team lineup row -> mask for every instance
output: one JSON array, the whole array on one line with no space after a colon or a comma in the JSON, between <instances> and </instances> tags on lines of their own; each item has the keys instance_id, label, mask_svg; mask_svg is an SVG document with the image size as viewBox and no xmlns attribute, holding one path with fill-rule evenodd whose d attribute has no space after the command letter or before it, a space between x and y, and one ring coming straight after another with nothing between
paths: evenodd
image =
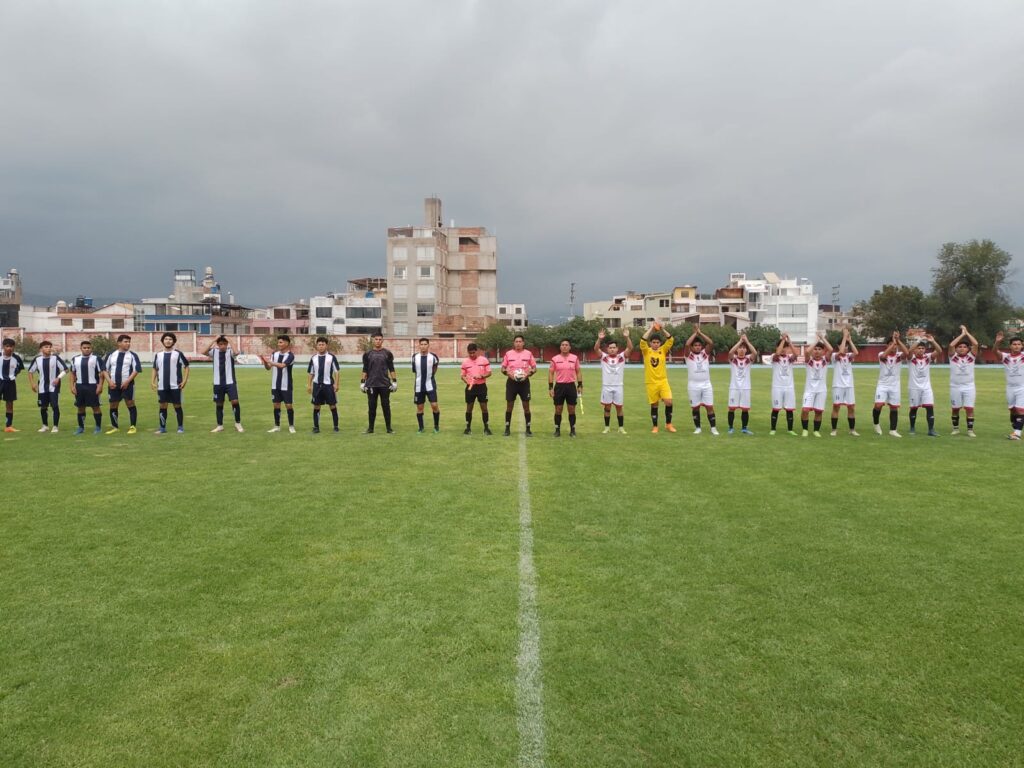
<instances>
[{"instance_id":1,"label":"team lineup row","mask_svg":"<svg viewBox=\"0 0 1024 768\"><path fill-rule=\"evenodd\" d=\"M120 432L120 406L123 401L129 414L128 434L137 432L136 379L143 371L128 334L120 335L115 350L103 358L93 353L90 341L82 342L80 353L67 362L54 352L50 341L41 342L38 355L27 368L29 384L36 396L42 423L39 432L59 432L61 380L67 375L77 410L77 434L84 434L87 409L92 411L96 434L102 431L101 394L108 389L110 426L107 435ZM929 334L910 350L895 331L879 358L879 371L873 410L874 431L883 435L880 419L884 407L889 407L889 435L900 438L897 428L901 397L901 367L905 361L909 367L910 432L915 433L918 409L924 408L929 436L936 436L931 364L942 360L943 349ZM833 368L831 434L836 436L840 412L845 408L850 435L856 433L853 362L858 352L847 327L836 350L820 334L805 361L806 372L801 411L802 436L819 436L828 393L827 372ZM653 432L659 432L659 405L663 406L665 429L673 433L673 401L666 363L675 340L654 322L639 341ZM162 350L153 355L151 384L159 403L159 433L166 433L169 408L175 411L178 432L184 432L182 393L189 380L189 358L176 349L176 335L168 332L161 337ZM695 434L702 433L702 408L713 436L718 434L710 372L714 343L697 327L683 345L688 393ZM392 433L390 395L399 388L394 359L378 333L362 360L360 387L369 401L366 433L374 433L379 405L387 433ZM975 367L979 344L964 326L949 346L952 434L959 434L961 410L965 414L967 436L974 437ZM576 409L583 391L582 366L566 338L548 365L548 393L554 404L554 436L560 436L565 409L571 438L576 436ZM609 432L614 407L619 431L624 434L624 370L634 345L628 335L623 349L601 331L595 344L602 370L601 393L605 433ZM502 359L500 371L505 378L505 436L509 435L515 400L522 404L527 436L532 436L531 378L540 370L520 334ZM307 367L306 389L313 406L313 432L319 432L321 407L329 407L334 431L338 431L337 395L340 382L340 363L321 336ZM751 371L760 358L745 334L729 351L728 430L734 433L736 412L740 413L740 434L750 435ZM785 413L787 433L794 432L796 349L785 334L769 360L772 370L770 434L776 435L779 413ZM243 433L233 350L222 335L204 352L213 362L213 396L217 421L213 432L223 431L225 401L232 406L235 430ZM281 409L286 411L289 431L294 433L294 357L289 336L278 336L276 352L260 359L270 373L275 426L269 432L281 432ZM436 380L440 359L430 351L430 340L422 337L410 363L419 432L425 431L424 410L429 402L435 433L440 427ZM492 374L490 361L471 343L459 375L465 386L465 434L471 434L475 405L479 403L484 434L490 435L487 383ZM1000 350L1004 334L998 333L994 348L1004 368L1012 439L1019 440L1024 422L1024 341L1011 338L1008 353ZM12 339L4 339L0 367L0 398L6 402L6 433L19 431L13 426L18 374L25 368Z\"/></svg>"}]
</instances>

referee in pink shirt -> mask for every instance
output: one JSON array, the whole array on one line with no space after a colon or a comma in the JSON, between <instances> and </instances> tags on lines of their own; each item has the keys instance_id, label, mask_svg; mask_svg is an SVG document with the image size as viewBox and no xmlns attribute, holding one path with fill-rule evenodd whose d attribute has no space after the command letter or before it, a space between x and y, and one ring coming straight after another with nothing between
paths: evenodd
<instances>
[{"instance_id":1,"label":"referee in pink shirt","mask_svg":"<svg viewBox=\"0 0 1024 768\"><path fill-rule=\"evenodd\" d=\"M570 351L571 345L567 338L560 341L560 353L551 359L548 375L549 396L553 398L555 409L554 421L555 427L554 436L560 438L563 404L568 405L568 414L570 429L570 437L576 437L576 418L575 411L578 395L582 393L582 374L578 357Z\"/></svg>"},{"instance_id":2,"label":"referee in pink shirt","mask_svg":"<svg viewBox=\"0 0 1024 768\"><path fill-rule=\"evenodd\" d=\"M470 435L474 403L479 401L485 435L491 435L487 402L487 385L486 381L491 375L491 369L489 360L479 352L478 346L474 343L470 343L467 347L468 357L463 360L461 367L461 377L466 386L465 396L466 408L466 427L463 434Z\"/></svg>"}]
</instances>

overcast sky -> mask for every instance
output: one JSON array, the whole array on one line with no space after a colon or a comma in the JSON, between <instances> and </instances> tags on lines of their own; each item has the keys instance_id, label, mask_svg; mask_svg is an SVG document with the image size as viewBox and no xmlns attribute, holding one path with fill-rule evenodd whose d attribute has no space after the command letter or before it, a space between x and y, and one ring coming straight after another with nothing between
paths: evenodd
<instances>
[{"instance_id":1,"label":"overcast sky","mask_svg":"<svg viewBox=\"0 0 1024 768\"><path fill-rule=\"evenodd\" d=\"M577 284L577 304L627 290L657 290L691 282L710 292L735 271L811 277L825 302L837 283L845 305L887 282L927 285L940 243L987 237L1024 259L1024 4L1019 0L677 1L355 2L0 0L0 268L19 267L31 294L136 297L169 293L173 268L214 266L223 286L247 305L297 299L344 286L346 278L383 274L386 227L421 222L423 197L435 193L444 199L446 221L487 227L499 237L499 301L526 301L530 315L553 317L566 313L570 281ZM1021 277L1013 298L1024 299Z\"/></svg>"}]
</instances>

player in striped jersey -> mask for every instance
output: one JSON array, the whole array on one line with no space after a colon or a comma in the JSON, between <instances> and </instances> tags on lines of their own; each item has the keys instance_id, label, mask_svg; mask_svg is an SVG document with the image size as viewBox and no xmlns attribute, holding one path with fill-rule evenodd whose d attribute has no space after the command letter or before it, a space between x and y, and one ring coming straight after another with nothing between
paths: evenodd
<instances>
[{"instance_id":1,"label":"player in striped jersey","mask_svg":"<svg viewBox=\"0 0 1024 768\"><path fill-rule=\"evenodd\" d=\"M137 411L134 395L134 381L141 372L141 362L137 355L131 351L131 337L122 333L117 339L117 349L109 354L105 362L104 376L107 382L111 428L107 430L107 435L116 434L119 430L119 402L124 401L128 408L130 423L127 434L136 434Z\"/></svg>"},{"instance_id":2,"label":"player in striped jersey","mask_svg":"<svg viewBox=\"0 0 1024 768\"><path fill-rule=\"evenodd\" d=\"M99 434L102 430L102 415L99 397L102 391L104 364L103 360L92 353L92 345L90 341L83 341L80 346L81 354L72 358L70 365L71 392L74 396L77 409L77 428L73 434L80 435L85 432L85 415L87 407L92 410L95 424L93 434Z\"/></svg>"},{"instance_id":3,"label":"player in striped jersey","mask_svg":"<svg viewBox=\"0 0 1024 768\"><path fill-rule=\"evenodd\" d=\"M634 348L628 331L624 332L626 347L624 352L620 352L616 340L610 340L603 344L606 337L605 329L601 329L594 347L600 355L602 370L602 383L600 400L604 413L604 427L601 433L606 434L610 432L610 418L612 404L616 409L619 434L625 434L623 409L624 399L624 370L629 356Z\"/></svg>"},{"instance_id":4,"label":"player in striped jersey","mask_svg":"<svg viewBox=\"0 0 1024 768\"><path fill-rule=\"evenodd\" d=\"M411 367L414 378L414 400L417 410L418 434L424 433L424 408L426 401L430 402L433 419L433 432L438 434L440 414L437 400L436 375L439 365L439 358L433 353L429 351L430 341L425 337L418 340L419 352L413 355L411 361Z\"/></svg>"},{"instance_id":5,"label":"player in striped jersey","mask_svg":"<svg viewBox=\"0 0 1024 768\"><path fill-rule=\"evenodd\" d=\"M899 331L894 331L889 344L878 356L880 369L874 398L873 421L875 434L881 435L880 417L883 406L889 405L890 436L902 437L897 430L899 410L901 403L901 365L904 358L909 356L909 350L901 340Z\"/></svg>"},{"instance_id":6,"label":"player in striped jersey","mask_svg":"<svg viewBox=\"0 0 1024 768\"><path fill-rule=\"evenodd\" d=\"M12 433L20 431L13 426L14 408L14 403L17 399L16 377L24 367L21 357L15 353L16 342L10 338L5 338L2 343L2 356L0 356L0 398L5 402L6 424L4 431L8 433Z\"/></svg>"},{"instance_id":7,"label":"player in striped jersey","mask_svg":"<svg viewBox=\"0 0 1024 768\"><path fill-rule=\"evenodd\" d=\"M236 431L240 433L244 432L240 417L240 408L237 384L235 376L235 357L227 338L221 334L207 349L204 354L211 358L213 366L213 398L215 403L216 425L210 432L217 433L224 431L224 404L225 398L229 401L233 410L234 424Z\"/></svg>"},{"instance_id":8,"label":"player in striped jersey","mask_svg":"<svg viewBox=\"0 0 1024 768\"><path fill-rule=\"evenodd\" d=\"M688 373L688 392L693 422L695 427L694 434L701 434L702 430L701 426L700 407L705 408L712 435L719 435L716 425L716 417L713 401L713 389L710 379L711 350L713 350L713 341L701 331L699 325L695 324L694 331L684 344L684 352Z\"/></svg>"},{"instance_id":9,"label":"player in striped jersey","mask_svg":"<svg viewBox=\"0 0 1024 768\"><path fill-rule=\"evenodd\" d=\"M839 413L842 406L846 407L848 424L851 436L858 437L855 427L855 399L853 365L858 350L852 339L849 326L844 326L842 336L837 352L832 354L833 376L833 404L831 416L831 436L837 436Z\"/></svg>"},{"instance_id":10,"label":"player in striped jersey","mask_svg":"<svg viewBox=\"0 0 1024 768\"><path fill-rule=\"evenodd\" d=\"M270 358L260 356L265 369L272 372L271 391L274 415L274 427L267 431L273 433L280 432L281 407L284 403L287 413L289 433L295 434L293 403L293 375L294 355L290 349L290 336L281 334L277 338L277 351L272 354Z\"/></svg>"},{"instance_id":11,"label":"player in striped jersey","mask_svg":"<svg viewBox=\"0 0 1024 768\"><path fill-rule=\"evenodd\" d=\"M964 409L966 417L967 437L976 437L974 430L974 409L976 396L975 377L975 366L979 349L978 341L970 334L965 325L960 325L960 334L949 345L950 391L952 414L952 428L951 435L959 435L960 410Z\"/></svg>"},{"instance_id":12,"label":"player in striped jersey","mask_svg":"<svg viewBox=\"0 0 1024 768\"><path fill-rule=\"evenodd\" d=\"M674 337L669 333L663 343L659 333L661 325L655 321L644 333L639 344L640 350L643 357L645 382L652 424L652 433L658 433L658 402L664 402L666 431L675 432L676 428L672 425L673 405L672 391L668 381L667 370L668 355L674 343Z\"/></svg>"},{"instance_id":13,"label":"player in striped jersey","mask_svg":"<svg viewBox=\"0 0 1024 768\"><path fill-rule=\"evenodd\" d=\"M187 384L189 376L189 361L186 355L174 348L176 344L176 334L167 331L161 337L162 350L156 353L154 357L151 385L152 389L157 392L159 404L159 427L156 431L157 435L166 433L168 404L174 407L177 422L177 433L184 433L184 418L182 404L182 392Z\"/></svg>"},{"instance_id":14,"label":"player in striped jersey","mask_svg":"<svg viewBox=\"0 0 1024 768\"><path fill-rule=\"evenodd\" d=\"M67 371L67 366L61 358L53 353L52 341L45 340L38 345L40 353L28 367L28 378L30 387L37 395L37 400L41 415L42 425L38 431L42 433L49 431L48 420L48 412L52 409L53 421L52 433L59 432L60 411L59 404L60 382ZM33 378L38 375L38 382Z\"/></svg>"},{"instance_id":15,"label":"player in striped jersey","mask_svg":"<svg viewBox=\"0 0 1024 768\"><path fill-rule=\"evenodd\" d=\"M307 369L308 375L307 392L311 394L311 401L313 405L313 433L320 433L319 419L321 407L327 404L331 411L334 431L339 432L339 418L337 408L337 394L340 384L340 366L336 357L328 351L328 339L322 336L316 339L316 354L311 357Z\"/></svg>"},{"instance_id":16,"label":"player in striped jersey","mask_svg":"<svg viewBox=\"0 0 1024 768\"><path fill-rule=\"evenodd\" d=\"M909 434L915 435L917 412L920 407L925 407L929 436L934 437L939 436L934 427L934 396L931 384L930 371L932 363L941 359L941 347L930 334L926 334L924 340L915 345L913 353L908 360L909 374L908 392L910 401L909 420L910 425ZM930 344L932 351L927 351Z\"/></svg>"},{"instance_id":17,"label":"player in striped jersey","mask_svg":"<svg viewBox=\"0 0 1024 768\"><path fill-rule=\"evenodd\" d=\"M741 434L752 436L753 432L748 428L751 399L751 369L757 361L757 352L744 333L739 340L729 351L730 373L730 380L728 400L728 434L734 434L735 412L738 408L741 412Z\"/></svg>"},{"instance_id":18,"label":"player in striped jersey","mask_svg":"<svg viewBox=\"0 0 1024 768\"><path fill-rule=\"evenodd\" d=\"M833 349L822 333L817 333L818 340L811 349L810 356L806 361L806 375L801 414L802 436L808 437L809 417L810 412L814 411L814 437L821 437L820 431L827 392L827 373L830 359Z\"/></svg>"},{"instance_id":19,"label":"player in striped jersey","mask_svg":"<svg viewBox=\"0 0 1024 768\"><path fill-rule=\"evenodd\" d=\"M794 430L795 388L793 369L797 356L788 334L783 334L772 357L772 407L770 435L775 435L779 412L785 409L788 433L793 436L797 434Z\"/></svg>"},{"instance_id":20,"label":"player in striped jersey","mask_svg":"<svg viewBox=\"0 0 1024 768\"><path fill-rule=\"evenodd\" d=\"M1009 352L1003 352L999 348L1005 336L1001 331L996 334L993 349L1003 366L1006 378L1006 394L1012 427L1012 431L1008 437L1012 440L1020 440L1022 428L1024 428L1024 341L1019 337L1011 338L1009 344Z\"/></svg>"}]
</instances>

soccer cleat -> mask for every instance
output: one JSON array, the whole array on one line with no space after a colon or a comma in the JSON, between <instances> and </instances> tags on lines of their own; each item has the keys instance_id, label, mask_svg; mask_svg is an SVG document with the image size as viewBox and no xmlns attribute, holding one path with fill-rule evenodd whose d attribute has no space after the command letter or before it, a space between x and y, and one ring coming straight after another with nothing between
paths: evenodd
<instances>
[{"instance_id":1,"label":"soccer cleat","mask_svg":"<svg viewBox=\"0 0 1024 768\"><path fill-rule=\"evenodd\" d=\"M859 433L855 430L851 429L849 434L853 437L860 437Z\"/></svg>"},{"instance_id":2,"label":"soccer cleat","mask_svg":"<svg viewBox=\"0 0 1024 768\"><path fill-rule=\"evenodd\" d=\"M672 433L676 433L676 429L674 425L670 423L671 424L666 424L665 428L668 432Z\"/></svg>"},{"instance_id":3,"label":"soccer cleat","mask_svg":"<svg viewBox=\"0 0 1024 768\"><path fill-rule=\"evenodd\" d=\"M281 427L279 426L275 426L273 427L266 432L270 433L277 433L281 431Z\"/></svg>"},{"instance_id":4,"label":"soccer cleat","mask_svg":"<svg viewBox=\"0 0 1024 768\"><path fill-rule=\"evenodd\" d=\"M798 434L797 432L793 430L789 430L788 433L791 436L798 436Z\"/></svg>"},{"instance_id":5,"label":"soccer cleat","mask_svg":"<svg viewBox=\"0 0 1024 768\"><path fill-rule=\"evenodd\" d=\"M289 426L288 431L289 429L289 433L294 434L296 433L296 430L294 426Z\"/></svg>"},{"instance_id":6,"label":"soccer cleat","mask_svg":"<svg viewBox=\"0 0 1024 768\"><path fill-rule=\"evenodd\" d=\"M83 435L85 431L83 427L77 427L73 434L77 436L78 435Z\"/></svg>"},{"instance_id":7,"label":"soccer cleat","mask_svg":"<svg viewBox=\"0 0 1024 768\"><path fill-rule=\"evenodd\" d=\"M224 429L223 425L218 425L211 429L211 433L219 433L224 431Z\"/></svg>"},{"instance_id":8,"label":"soccer cleat","mask_svg":"<svg viewBox=\"0 0 1024 768\"><path fill-rule=\"evenodd\" d=\"M240 433L244 433L245 430L241 424L236 422L235 427L236 431Z\"/></svg>"},{"instance_id":9,"label":"soccer cleat","mask_svg":"<svg viewBox=\"0 0 1024 768\"><path fill-rule=\"evenodd\" d=\"M54 426L51 431L51 433L57 433L59 430L57 426ZM134 429L133 427L132 429Z\"/></svg>"},{"instance_id":10,"label":"soccer cleat","mask_svg":"<svg viewBox=\"0 0 1024 768\"><path fill-rule=\"evenodd\" d=\"M154 431L154 434L166 434L167 431L165 427L161 427Z\"/></svg>"},{"instance_id":11,"label":"soccer cleat","mask_svg":"<svg viewBox=\"0 0 1024 768\"><path fill-rule=\"evenodd\" d=\"M1020 441L1021 439L1021 435L1015 432L1008 434L1008 439L1012 441Z\"/></svg>"},{"instance_id":12,"label":"soccer cleat","mask_svg":"<svg viewBox=\"0 0 1024 768\"><path fill-rule=\"evenodd\" d=\"M436 427L433 429L433 433L436 434L438 434L440 430Z\"/></svg>"},{"instance_id":13,"label":"soccer cleat","mask_svg":"<svg viewBox=\"0 0 1024 768\"><path fill-rule=\"evenodd\" d=\"M960 429L957 427L953 427L950 433L951 436L955 436L960 435Z\"/></svg>"},{"instance_id":14,"label":"soccer cleat","mask_svg":"<svg viewBox=\"0 0 1024 768\"><path fill-rule=\"evenodd\" d=\"M93 435L98 435L102 433L102 428L100 427L95 427L93 431Z\"/></svg>"},{"instance_id":15,"label":"soccer cleat","mask_svg":"<svg viewBox=\"0 0 1024 768\"><path fill-rule=\"evenodd\" d=\"M527 437L531 437L534 435L533 434L530 427L528 426L525 431L525 436Z\"/></svg>"},{"instance_id":16,"label":"soccer cleat","mask_svg":"<svg viewBox=\"0 0 1024 768\"><path fill-rule=\"evenodd\" d=\"M889 433L890 436L898 438L900 438L903 436L896 430L890 430Z\"/></svg>"},{"instance_id":17,"label":"soccer cleat","mask_svg":"<svg viewBox=\"0 0 1024 768\"><path fill-rule=\"evenodd\" d=\"M560 428L556 427L553 434L554 437L560 437L561 435ZM1019 438L1020 437L1016 438L1019 439Z\"/></svg>"},{"instance_id":18,"label":"soccer cleat","mask_svg":"<svg viewBox=\"0 0 1024 768\"><path fill-rule=\"evenodd\" d=\"M912 428L909 429L908 434L912 436L916 435L916 429L912 427Z\"/></svg>"},{"instance_id":19,"label":"soccer cleat","mask_svg":"<svg viewBox=\"0 0 1024 768\"><path fill-rule=\"evenodd\" d=\"M602 434L607 434L610 432L610 428L609 426L605 426L602 430Z\"/></svg>"},{"instance_id":20,"label":"soccer cleat","mask_svg":"<svg viewBox=\"0 0 1024 768\"><path fill-rule=\"evenodd\" d=\"M417 429L417 434L423 434L425 430L423 430L425 429L421 427Z\"/></svg>"},{"instance_id":21,"label":"soccer cleat","mask_svg":"<svg viewBox=\"0 0 1024 768\"><path fill-rule=\"evenodd\" d=\"M133 435L137 433L137 426L133 425L128 428L127 433L129 435ZM56 431L56 428L54 428L54 431Z\"/></svg>"},{"instance_id":22,"label":"soccer cleat","mask_svg":"<svg viewBox=\"0 0 1024 768\"><path fill-rule=\"evenodd\" d=\"M464 435L470 435L471 433L471 429L470 427L466 427L463 432Z\"/></svg>"},{"instance_id":23,"label":"soccer cleat","mask_svg":"<svg viewBox=\"0 0 1024 768\"><path fill-rule=\"evenodd\" d=\"M320 429L318 427L314 427L312 430L313 435L314 434L318 434L320 433Z\"/></svg>"},{"instance_id":24,"label":"soccer cleat","mask_svg":"<svg viewBox=\"0 0 1024 768\"><path fill-rule=\"evenodd\" d=\"M5 433L15 433L21 431L12 426L7 426L4 430Z\"/></svg>"},{"instance_id":25,"label":"soccer cleat","mask_svg":"<svg viewBox=\"0 0 1024 768\"><path fill-rule=\"evenodd\" d=\"M337 427L333 427L333 432L338 433L339 433L340 429L336 426ZM389 434L393 432L391 429L386 430Z\"/></svg>"},{"instance_id":26,"label":"soccer cleat","mask_svg":"<svg viewBox=\"0 0 1024 768\"><path fill-rule=\"evenodd\" d=\"M110 435L118 434L119 432L119 428L117 427L111 427L111 428L107 430L105 434Z\"/></svg>"},{"instance_id":27,"label":"soccer cleat","mask_svg":"<svg viewBox=\"0 0 1024 768\"><path fill-rule=\"evenodd\" d=\"M733 435L735 432L734 428L730 428L732 427L728 428L727 432L729 435Z\"/></svg>"},{"instance_id":28,"label":"soccer cleat","mask_svg":"<svg viewBox=\"0 0 1024 768\"><path fill-rule=\"evenodd\" d=\"M177 432L179 434L184 434L185 430L184 431L184 427L178 427Z\"/></svg>"},{"instance_id":29,"label":"soccer cleat","mask_svg":"<svg viewBox=\"0 0 1024 768\"><path fill-rule=\"evenodd\" d=\"M834 429L830 431L830 436L833 437L837 436L837 431L838 430Z\"/></svg>"},{"instance_id":30,"label":"soccer cleat","mask_svg":"<svg viewBox=\"0 0 1024 768\"><path fill-rule=\"evenodd\" d=\"M619 427L618 430L619 434L626 435L628 434L625 429L624 427Z\"/></svg>"},{"instance_id":31,"label":"soccer cleat","mask_svg":"<svg viewBox=\"0 0 1024 768\"><path fill-rule=\"evenodd\" d=\"M702 427L698 427L694 429L693 434L696 435L702 434Z\"/></svg>"},{"instance_id":32,"label":"soccer cleat","mask_svg":"<svg viewBox=\"0 0 1024 768\"><path fill-rule=\"evenodd\" d=\"M933 429L930 429L927 433L929 437L938 437L939 433Z\"/></svg>"},{"instance_id":33,"label":"soccer cleat","mask_svg":"<svg viewBox=\"0 0 1024 768\"><path fill-rule=\"evenodd\" d=\"M570 431L569 436L570 438L574 438L577 436L575 428L571 428Z\"/></svg>"},{"instance_id":34,"label":"soccer cleat","mask_svg":"<svg viewBox=\"0 0 1024 768\"><path fill-rule=\"evenodd\" d=\"M489 427L485 425L484 428L484 435L485 435L489 436L493 434Z\"/></svg>"},{"instance_id":35,"label":"soccer cleat","mask_svg":"<svg viewBox=\"0 0 1024 768\"><path fill-rule=\"evenodd\" d=\"M966 435L971 438L975 438L976 434L973 429L969 429L968 431L967 429ZM53 431L57 431L55 427Z\"/></svg>"},{"instance_id":36,"label":"soccer cleat","mask_svg":"<svg viewBox=\"0 0 1024 768\"><path fill-rule=\"evenodd\" d=\"M652 435L653 434L657 434L659 432L659 428L657 426L653 426L651 430Z\"/></svg>"},{"instance_id":37,"label":"soccer cleat","mask_svg":"<svg viewBox=\"0 0 1024 768\"><path fill-rule=\"evenodd\" d=\"M374 429L370 428L366 428L368 429L363 430L362 435L367 435L374 434Z\"/></svg>"},{"instance_id":38,"label":"soccer cleat","mask_svg":"<svg viewBox=\"0 0 1024 768\"><path fill-rule=\"evenodd\" d=\"M394 430L391 428L386 428L386 434L394 434ZM337 432L340 430L336 427L333 431Z\"/></svg>"},{"instance_id":39,"label":"soccer cleat","mask_svg":"<svg viewBox=\"0 0 1024 768\"><path fill-rule=\"evenodd\" d=\"M807 437L809 436L809 432L807 429L803 429L801 433L802 438L803 437Z\"/></svg>"},{"instance_id":40,"label":"soccer cleat","mask_svg":"<svg viewBox=\"0 0 1024 768\"><path fill-rule=\"evenodd\" d=\"M503 432L503 436L508 437L511 435L510 428L509 426L506 426Z\"/></svg>"},{"instance_id":41,"label":"soccer cleat","mask_svg":"<svg viewBox=\"0 0 1024 768\"><path fill-rule=\"evenodd\" d=\"M44 433L49 431L49 427L47 425L43 425L39 430L36 430L40 433Z\"/></svg>"},{"instance_id":42,"label":"soccer cleat","mask_svg":"<svg viewBox=\"0 0 1024 768\"><path fill-rule=\"evenodd\" d=\"M742 428L741 430L741 434L743 435L747 435L751 436L754 434L750 429L746 428Z\"/></svg>"},{"instance_id":43,"label":"soccer cleat","mask_svg":"<svg viewBox=\"0 0 1024 768\"><path fill-rule=\"evenodd\" d=\"M769 435L772 436L776 435L776 430L772 429L771 431L770 429Z\"/></svg>"},{"instance_id":44,"label":"soccer cleat","mask_svg":"<svg viewBox=\"0 0 1024 768\"><path fill-rule=\"evenodd\" d=\"M821 432L818 430L814 430L813 435L813 436L817 438L821 438Z\"/></svg>"},{"instance_id":45,"label":"soccer cleat","mask_svg":"<svg viewBox=\"0 0 1024 768\"><path fill-rule=\"evenodd\" d=\"M720 434L716 427L715 428L714 426L710 428L710 432L712 436L717 436Z\"/></svg>"},{"instance_id":46,"label":"soccer cleat","mask_svg":"<svg viewBox=\"0 0 1024 768\"><path fill-rule=\"evenodd\" d=\"M879 423L874 425L874 430L877 435L882 435L882 429Z\"/></svg>"}]
</instances>

